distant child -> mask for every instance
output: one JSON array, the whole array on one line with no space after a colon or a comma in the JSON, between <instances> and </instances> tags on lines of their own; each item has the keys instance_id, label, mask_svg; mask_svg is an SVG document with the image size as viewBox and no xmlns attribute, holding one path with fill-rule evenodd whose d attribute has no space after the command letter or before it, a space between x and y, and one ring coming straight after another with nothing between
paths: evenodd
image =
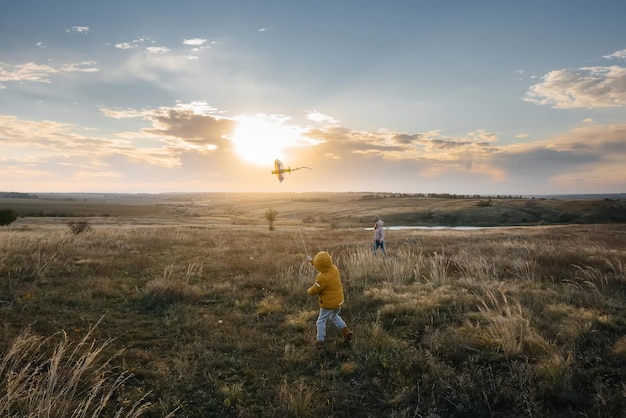
<instances>
[{"instance_id":1,"label":"distant child","mask_svg":"<svg viewBox=\"0 0 626 418\"><path fill-rule=\"evenodd\" d=\"M307 291L309 295L313 296L317 295L320 308L319 316L316 323L317 329L316 348L323 349L325 345L326 329L326 322L330 319L341 332L344 343L348 343L352 336L352 332L343 320L340 315L341 308L344 302L344 297L340 275L338 269L334 264L331 257L327 252L321 251L312 259L308 256L308 261L319 271L314 283Z\"/></svg>"},{"instance_id":2,"label":"distant child","mask_svg":"<svg viewBox=\"0 0 626 418\"><path fill-rule=\"evenodd\" d=\"M386 256L384 240L385 240L384 222L380 219L375 223L374 230L374 241L373 252L375 256L379 247L383 255Z\"/></svg>"}]
</instances>

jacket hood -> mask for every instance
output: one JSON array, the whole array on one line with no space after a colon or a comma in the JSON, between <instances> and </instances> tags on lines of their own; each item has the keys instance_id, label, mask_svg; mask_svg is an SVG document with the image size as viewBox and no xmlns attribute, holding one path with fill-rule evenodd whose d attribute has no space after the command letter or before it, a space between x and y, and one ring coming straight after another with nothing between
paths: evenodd
<instances>
[{"instance_id":1,"label":"jacket hood","mask_svg":"<svg viewBox=\"0 0 626 418\"><path fill-rule=\"evenodd\" d=\"M384 222L383 221L379 219L377 222L377 226L379 227L383 227L384 226Z\"/></svg>"},{"instance_id":2,"label":"jacket hood","mask_svg":"<svg viewBox=\"0 0 626 418\"><path fill-rule=\"evenodd\" d=\"M333 266L333 262L331 256L327 252L323 251L318 253L313 259L313 264L315 268L321 272L327 272L331 271Z\"/></svg>"}]
</instances>

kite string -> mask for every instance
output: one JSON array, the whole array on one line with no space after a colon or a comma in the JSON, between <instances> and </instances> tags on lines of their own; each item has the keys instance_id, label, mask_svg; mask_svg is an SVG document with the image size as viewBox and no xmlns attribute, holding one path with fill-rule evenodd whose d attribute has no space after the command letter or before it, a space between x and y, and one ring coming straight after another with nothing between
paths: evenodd
<instances>
[{"instance_id":1,"label":"kite string","mask_svg":"<svg viewBox=\"0 0 626 418\"><path fill-rule=\"evenodd\" d=\"M300 228L297 224L298 220L296 216L294 208L291 200L289 200L293 216L295 221L296 221L296 225L298 229L301 239L307 258L309 258L309 255L307 247L304 240L302 232Z\"/></svg>"}]
</instances>

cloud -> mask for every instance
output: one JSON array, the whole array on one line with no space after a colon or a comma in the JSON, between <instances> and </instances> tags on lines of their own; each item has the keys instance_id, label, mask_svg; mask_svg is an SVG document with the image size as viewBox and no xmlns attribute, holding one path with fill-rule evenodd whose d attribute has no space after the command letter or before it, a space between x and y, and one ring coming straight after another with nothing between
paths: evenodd
<instances>
[{"instance_id":1,"label":"cloud","mask_svg":"<svg viewBox=\"0 0 626 418\"><path fill-rule=\"evenodd\" d=\"M215 42L210 42L206 39L202 38L192 38L188 39L184 38L181 43L186 46L191 48L183 50L191 55L182 56L182 58L193 59L197 59L197 55L206 49L210 48ZM129 42L123 42L115 43L114 47L118 49L127 50L134 49L143 44L148 43L155 44L155 41L149 37L142 37ZM171 48L163 46L149 46L144 49L149 53L155 55L162 55L173 51Z\"/></svg>"},{"instance_id":2,"label":"cloud","mask_svg":"<svg viewBox=\"0 0 626 418\"><path fill-rule=\"evenodd\" d=\"M377 178L389 180L397 175L406 191L406 183L412 177L416 183L427 178L434 191L460 193L489 190L493 193L578 193L582 191L607 192L623 189L623 180L626 176L626 166L622 163L626 157L626 125L599 126L588 122L581 127L551 138L531 143L499 144L497 135L484 130L479 130L460 137L447 137L437 130L419 133L403 133L382 131L372 132L361 132L339 127L311 130L308 134L321 140L321 144L298 155L308 161L317 158L311 164L322 167L330 173L327 180L341 172L348 172L372 185L377 184ZM388 182L386 188L377 190L389 190ZM606 183L601 182L604 176Z\"/></svg>"},{"instance_id":3,"label":"cloud","mask_svg":"<svg viewBox=\"0 0 626 418\"><path fill-rule=\"evenodd\" d=\"M10 147L31 147L35 151L28 154L32 155L39 153L57 153L74 152L89 153L99 145L108 148L118 148L119 143L86 136L80 134L81 128L76 125L45 120L40 122L20 119L14 116L6 116L0 115L0 146L9 146L9 153L17 152Z\"/></svg>"},{"instance_id":4,"label":"cloud","mask_svg":"<svg viewBox=\"0 0 626 418\"><path fill-rule=\"evenodd\" d=\"M548 105L558 109L619 107L626 104L626 68L619 66L595 66L575 69L563 69L551 71L542 77L540 82L530 87L522 100L539 105ZM602 56L606 59L626 59L626 49Z\"/></svg>"},{"instance_id":5,"label":"cloud","mask_svg":"<svg viewBox=\"0 0 626 418\"><path fill-rule=\"evenodd\" d=\"M494 181L504 176L488 162L495 147L487 141L494 141L498 138L484 130L473 132L464 137L447 137L439 131L429 131L418 133L403 133L386 130L371 132L352 130L334 125L333 127L311 130L307 135L317 139L319 144L296 155L316 167L320 166L329 177L325 181L330 182L340 190L344 187L331 178L343 172L372 186L369 190L387 190L406 191L412 181L416 183L428 178L433 192L450 191L443 188L445 184L458 186L461 182L449 176L459 176L469 183L479 184L486 181ZM436 186L435 182L442 182Z\"/></svg>"},{"instance_id":6,"label":"cloud","mask_svg":"<svg viewBox=\"0 0 626 418\"><path fill-rule=\"evenodd\" d=\"M26 81L44 83L50 83L52 75L63 73L84 72L95 72L99 71L95 61L82 61L84 62L64 64L56 67L48 65L37 64L32 62L14 65L0 63L0 81L17 81L22 82Z\"/></svg>"},{"instance_id":7,"label":"cloud","mask_svg":"<svg viewBox=\"0 0 626 418\"><path fill-rule=\"evenodd\" d=\"M166 47L161 46L159 47L147 47L146 49L149 53L156 54L163 54L167 53L171 51L170 49Z\"/></svg>"},{"instance_id":8,"label":"cloud","mask_svg":"<svg viewBox=\"0 0 626 418\"><path fill-rule=\"evenodd\" d=\"M155 56L167 54L171 52L176 52L182 54L177 57L189 60L197 60L202 52L216 44L215 40L210 42L206 39L202 38L193 38L189 39L183 39L181 44L191 48L174 50L168 47L162 46L148 46L144 48L148 53ZM116 48L123 50L132 50L146 44L155 44L156 42L151 37L141 37L130 42L119 42L112 45Z\"/></svg>"},{"instance_id":9,"label":"cloud","mask_svg":"<svg viewBox=\"0 0 626 418\"><path fill-rule=\"evenodd\" d=\"M133 109L118 109L100 108L101 113L105 116L110 118L117 119L122 119L141 118L145 117L146 113L145 111Z\"/></svg>"},{"instance_id":10,"label":"cloud","mask_svg":"<svg viewBox=\"0 0 626 418\"><path fill-rule=\"evenodd\" d=\"M184 39L182 43L187 46L193 47L185 51L191 55L185 55L184 58L192 60L198 60L199 56L203 51L212 47L215 43L217 42L213 41L209 43L207 39L201 38L194 38L190 39Z\"/></svg>"},{"instance_id":11,"label":"cloud","mask_svg":"<svg viewBox=\"0 0 626 418\"><path fill-rule=\"evenodd\" d=\"M195 148L201 150L214 150L220 147L230 147L230 142L227 138L231 136L237 121L221 116L219 110L202 101L187 103L180 103L173 107L164 107L153 109L136 110L132 109L113 109L101 108L102 115L116 119L141 118L150 122L151 127L142 129L142 133L160 138L172 146L182 148Z\"/></svg>"},{"instance_id":12,"label":"cloud","mask_svg":"<svg viewBox=\"0 0 626 418\"><path fill-rule=\"evenodd\" d=\"M224 146L230 144L226 138L232 133L236 123L232 120L209 115L203 115L192 112L194 111L171 108L169 109L160 109L153 112L150 116L153 127L145 130L145 132L160 136L175 138L177 143L199 145L203 145L213 148L216 146Z\"/></svg>"},{"instance_id":13,"label":"cloud","mask_svg":"<svg viewBox=\"0 0 626 418\"><path fill-rule=\"evenodd\" d=\"M326 115L321 113L317 111L311 111L304 117L308 120L319 123L322 123L337 124L339 121L331 116Z\"/></svg>"},{"instance_id":14,"label":"cloud","mask_svg":"<svg viewBox=\"0 0 626 418\"><path fill-rule=\"evenodd\" d=\"M35 121L0 115L0 168L4 180L13 184L28 184L31 190L40 190L56 184L57 190L67 190L68 183L85 182L86 191L94 184L87 180L100 179L111 183L113 190L126 182L133 182L133 170L144 171L156 181L168 178L163 173L163 168L170 169L181 166L180 152L176 152L165 143L159 147L138 147L125 140L89 136L82 133L83 129L77 125L46 121Z\"/></svg>"},{"instance_id":15,"label":"cloud","mask_svg":"<svg viewBox=\"0 0 626 418\"><path fill-rule=\"evenodd\" d=\"M626 124L603 126L588 120L579 127L541 141L501 144L497 134L483 128L460 136L446 136L443 131L399 132L390 130L364 131L350 129L337 124L318 127L287 125L292 119L283 115L256 115L261 121L277 123L295 129L306 139L298 146L288 149L284 162L293 166L306 165L314 168L315 176L299 176L298 187L304 190L349 190L357 185L358 190L424 191L458 193L487 193L534 194L590 191L601 192L619 190L626 175L626 142ZM213 190L261 190L267 187L264 168L252 168L238 157L231 139L243 116L226 117L224 112L203 101L179 103L168 107L137 109L99 109L114 128L116 120L135 118L146 125L131 131L120 131L106 138L94 136L83 127L49 121L29 121L10 116L0 116L0 166L15 168L15 173L30 173L28 179L55 176L60 184L63 177L92 183L89 187L132 188L136 190L163 190L166 184L174 191L186 186L205 191L210 183ZM10 174L6 181L19 181L15 174Z\"/></svg>"},{"instance_id":16,"label":"cloud","mask_svg":"<svg viewBox=\"0 0 626 418\"><path fill-rule=\"evenodd\" d=\"M115 43L114 46L116 48L125 50L137 48L140 45L147 43L155 43L152 39L152 38L145 36L146 37L141 37L137 39L135 39L130 42L123 42Z\"/></svg>"},{"instance_id":17,"label":"cloud","mask_svg":"<svg viewBox=\"0 0 626 418\"><path fill-rule=\"evenodd\" d=\"M202 46L206 44L207 43L207 39L199 38L193 38L191 39L183 39L183 42L181 42L185 45L192 46Z\"/></svg>"},{"instance_id":18,"label":"cloud","mask_svg":"<svg viewBox=\"0 0 626 418\"><path fill-rule=\"evenodd\" d=\"M622 140L626 135L626 125L599 126L586 124L582 127L574 129L550 139L533 143L513 144L497 148L491 160L491 165L502 169L506 174L504 179L508 181L514 178L530 181L535 180L537 188L551 186L551 190L558 190L563 193L585 190L598 193L619 189L626 175L626 169L622 163L626 155L626 143Z\"/></svg>"},{"instance_id":19,"label":"cloud","mask_svg":"<svg viewBox=\"0 0 626 418\"><path fill-rule=\"evenodd\" d=\"M626 49L622 49L624 50L617 51L611 54L603 56L603 58L608 59L626 59Z\"/></svg>"},{"instance_id":20,"label":"cloud","mask_svg":"<svg viewBox=\"0 0 626 418\"><path fill-rule=\"evenodd\" d=\"M94 61L82 61L84 62L77 63L65 64L60 67L61 71L66 72L96 72L100 70L96 66L97 63Z\"/></svg>"},{"instance_id":21,"label":"cloud","mask_svg":"<svg viewBox=\"0 0 626 418\"><path fill-rule=\"evenodd\" d=\"M136 45L134 44L123 42L122 43L118 43L114 44L114 47L120 49L126 50L127 49L132 49L136 47Z\"/></svg>"},{"instance_id":22,"label":"cloud","mask_svg":"<svg viewBox=\"0 0 626 418\"><path fill-rule=\"evenodd\" d=\"M58 72L58 70L48 65L39 65L31 62L15 65L0 63L0 81L28 81L48 83L50 82L50 76Z\"/></svg>"},{"instance_id":23,"label":"cloud","mask_svg":"<svg viewBox=\"0 0 626 418\"><path fill-rule=\"evenodd\" d=\"M100 108L101 113L107 117L117 119L140 118L151 120L153 116L169 110L182 111L189 111L197 115L210 115L217 116L223 113L216 108L203 101L194 101L196 102L184 103L178 103L173 107L163 107L156 109L150 108L139 110L130 108L128 109L120 109Z\"/></svg>"},{"instance_id":24,"label":"cloud","mask_svg":"<svg viewBox=\"0 0 626 418\"><path fill-rule=\"evenodd\" d=\"M73 26L70 28L66 29L66 32L72 32L84 34L90 32L90 28L86 26Z\"/></svg>"},{"instance_id":25,"label":"cloud","mask_svg":"<svg viewBox=\"0 0 626 418\"><path fill-rule=\"evenodd\" d=\"M623 106L626 102L626 68L617 66L608 67L586 67L575 70L554 70L543 76L541 82L530 87L524 98L528 102L540 105L549 105L555 108L563 109L582 108L602 108Z\"/></svg>"}]
</instances>

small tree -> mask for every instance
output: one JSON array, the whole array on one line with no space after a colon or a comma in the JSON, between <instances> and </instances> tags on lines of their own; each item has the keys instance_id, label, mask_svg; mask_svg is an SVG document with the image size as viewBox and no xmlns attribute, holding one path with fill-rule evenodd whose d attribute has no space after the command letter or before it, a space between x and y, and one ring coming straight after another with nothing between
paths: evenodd
<instances>
[{"instance_id":1,"label":"small tree","mask_svg":"<svg viewBox=\"0 0 626 418\"><path fill-rule=\"evenodd\" d=\"M277 215L277 211L271 208L265 212L265 218L267 221L269 225L269 229L270 231L274 229L273 225L276 219Z\"/></svg>"},{"instance_id":2,"label":"small tree","mask_svg":"<svg viewBox=\"0 0 626 418\"><path fill-rule=\"evenodd\" d=\"M14 222L18 217L18 213L12 209L5 208L7 209L0 209L0 226L8 225Z\"/></svg>"}]
</instances>

